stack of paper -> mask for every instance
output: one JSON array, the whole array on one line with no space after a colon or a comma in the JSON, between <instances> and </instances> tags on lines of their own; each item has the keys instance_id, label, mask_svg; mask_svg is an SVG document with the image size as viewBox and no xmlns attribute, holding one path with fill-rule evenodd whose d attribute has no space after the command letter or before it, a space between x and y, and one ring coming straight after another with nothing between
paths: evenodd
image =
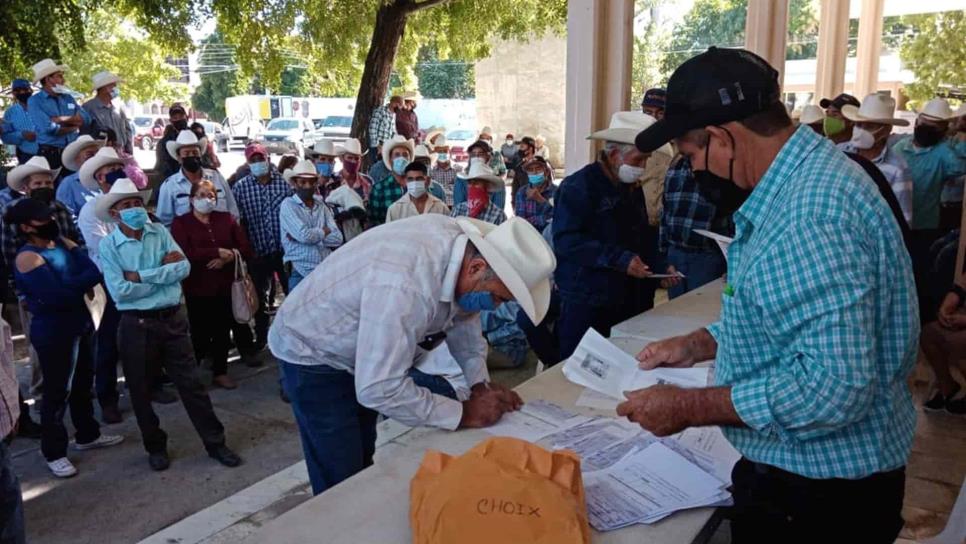
<instances>
[{"instance_id":1,"label":"stack of paper","mask_svg":"<svg viewBox=\"0 0 966 544\"><path fill-rule=\"evenodd\" d=\"M498 423L485 429L491 434L499 436L507 436L535 442L549 435L573 427L590 420L591 418L573 413L555 404L540 400L528 402L518 411L504 414Z\"/></svg>"}]
</instances>

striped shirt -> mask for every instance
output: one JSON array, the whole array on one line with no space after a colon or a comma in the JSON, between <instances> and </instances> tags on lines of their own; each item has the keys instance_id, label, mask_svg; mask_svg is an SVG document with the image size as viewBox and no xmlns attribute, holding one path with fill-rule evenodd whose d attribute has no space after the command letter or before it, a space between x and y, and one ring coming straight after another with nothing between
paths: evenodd
<instances>
[{"instance_id":1,"label":"striped shirt","mask_svg":"<svg viewBox=\"0 0 966 544\"><path fill-rule=\"evenodd\" d=\"M281 251L280 238L279 213L282 201L294 194L291 186L276 169L272 168L269 182L263 186L254 176L249 175L241 179L234 185L233 190L240 213L241 220L256 255L264 256Z\"/></svg>"},{"instance_id":2,"label":"striped shirt","mask_svg":"<svg viewBox=\"0 0 966 544\"><path fill-rule=\"evenodd\" d=\"M913 182L904 158L899 153L892 151L887 144L879 156L871 160L878 168L888 182L897 200L907 223L912 224L913 220ZM836 147L847 153L860 153L858 149L849 142L842 142Z\"/></svg>"},{"instance_id":3,"label":"striped shirt","mask_svg":"<svg viewBox=\"0 0 966 544\"><path fill-rule=\"evenodd\" d=\"M336 248L343 244L343 237L332 212L319 195L315 195L315 205L310 209L296 194L283 200L280 209L281 242L284 252L283 262L292 263L293 267L301 276L306 277ZM329 234L325 234L324 228L329 228Z\"/></svg>"},{"instance_id":4,"label":"striped shirt","mask_svg":"<svg viewBox=\"0 0 966 544\"><path fill-rule=\"evenodd\" d=\"M728 286L723 294L721 320L707 328L718 343L715 377L718 384L732 386L731 397L738 415L747 426L724 428L727 438L746 458L811 478L859 478L904 466L909 455L915 426L915 412L906 379L915 364L919 331L918 306L910 259L891 210L860 167L809 127L800 127L787 142L742 207L735 213L736 235L729 251Z\"/></svg>"},{"instance_id":5,"label":"striped shirt","mask_svg":"<svg viewBox=\"0 0 966 544\"><path fill-rule=\"evenodd\" d=\"M4 125L2 140L5 144L16 146L22 153L33 155L37 154L39 150L39 145L37 140L31 141L26 140L23 136L23 132L37 132L33 120L24 107L19 102L14 104L6 110L3 117Z\"/></svg>"}]
</instances>

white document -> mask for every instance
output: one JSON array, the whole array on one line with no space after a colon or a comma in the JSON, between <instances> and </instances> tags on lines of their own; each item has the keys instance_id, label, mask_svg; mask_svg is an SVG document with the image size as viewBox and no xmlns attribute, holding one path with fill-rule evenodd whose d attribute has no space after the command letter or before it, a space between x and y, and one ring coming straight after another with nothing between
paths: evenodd
<instances>
[{"instance_id":1,"label":"white document","mask_svg":"<svg viewBox=\"0 0 966 544\"><path fill-rule=\"evenodd\" d=\"M556 449L568 449L578 454L582 460L582 471L595 470L606 467L599 463L588 465L587 460L607 451L614 446L640 435L642 431L638 425L624 420L613 418L597 418L583 424L552 435L548 438ZM609 466L624 456L620 455L605 466ZM599 457L597 461L602 461L604 457Z\"/></svg>"},{"instance_id":2,"label":"white document","mask_svg":"<svg viewBox=\"0 0 966 544\"><path fill-rule=\"evenodd\" d=\"M590 420L591 418L570 412L557 405L541 400L528 402L518 411L504 414L498 423L484 430L494 435L514 437L533 442L537 441L549 435L581 424Z\"/></svg>"},{"instance_id":3,"label":"white document","mask_svg":"<svg viewBox=\"0 0 966 544\"><path fill-rule=\"evenodd\" d=\"M621 401L610 396L599 392L593 389L585 387L583 391L576 401L576 406L586 407L606 411L615 412L618 405Z\"/></svg>"},{"instance_id":4,"label":"white document","mask_svg":"<svg viewBox=\"0 0 966 544\"><path fill-rule=\"evenodd\" d=\"M591 328L585 334L573 355L564 362L563 373L571 382L588 387L618 400L625 400L622 393L660 384L670 384L686 387L704 387L707 383L708 367L678 369L660 368L648 371L639 369L635 358L624 352Z\"/></svg>"},{"instance_id":5,"label":"white document","mask_svg":"<svg viewBox=\"0 0 966 544\"><path fill-rule=\"evenodd\" d=\"M629 455L608 469L583 474L590 524L599 531L613 530L636 523L655 521L677 510L711 504L720 500L723 494L721 482L660 442L655 442L643 449Z\"/></svg>"},{"instance_id":6,"label":"white document","mask_svg":"<svg viewBox=\"0 0 966 544\"><path fill-rule=\"evenodd\" d=\"M729 442L719 427L698 427L687 429L672 437L694 454L696 463L724 482L730 484L732 469L742 456Z\"/></svg>"},{"instance_id":7,"label":"white document","mask_svg":"<svg viewBox=\"0 0 966 544\"><path fill-rule=\"evenodd\" d=\"M728 260L728 250L734 238L732 238L709 231L701 229L694 229L693 232L711 239L716 242L726 261Z\"/></svg>"}]
</instances>

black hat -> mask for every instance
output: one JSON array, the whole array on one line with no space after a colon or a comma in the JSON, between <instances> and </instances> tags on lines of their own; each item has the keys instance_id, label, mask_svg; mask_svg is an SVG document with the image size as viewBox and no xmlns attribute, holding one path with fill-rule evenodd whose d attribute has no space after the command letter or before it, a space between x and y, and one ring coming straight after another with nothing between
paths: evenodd
<instances>
[{"instance_id":1,"label":"black hat","mask_svg":"<svg viewBox=\"0 0 966 544\"><path fill-rule=\"evenodd\" d=\"M635 143L642 152L652 152L671 140L681 136L690 130L711 125L718 125L740 120L762 111L780 100L780 90L777 71L762 58L744 49L720 49L712 46L707 51L688 60L676 69L669 79L667 91L667 103L663 118L637 135Z\"/></svg>"},{"instance_id":2,"label":"black hat","mask_svg":"<svg viewBox=\"0 0 966 544\"><path fill-rule=\"evenodd\" d=\"M185 108L181 103L175 102L170 105L169 110L169 115L179 112L183 114L187 114Z\"/></svg>"},{"instance_id":3,"label":"black hat","mask_svg":"<svg viewBox=\"0 0 966 544\"><path fill-rule=\"evenodd\" d=\"M52 215L50 207L39 200L27 197L23 197L16 201L6 212L3 219L7 224L18 225L26 223L30 221L42 221L50 219Z\"/></svg>"},{"instance_id":4,"label":"black hat","mask_svg":"<svg viewBox=\"0 0 966 544\"><path fill-rule=\"evenodd\" d=\"M486 154L492 154L492 147L487 141L481 140L477 140L466 149L467 153L472 152L475 148L479 148L483 150Z\"/></svg>"},{"instance_id":5,"label":"black hat","mask_svg":"<svg viewBox=\"0 0 966 544\"><path fill-rule=\"evenodd\" d=\"M642 100L641 105L643 106L656 107L664 109L666 106L666 102L667 90L660 88L651 88L646 91Z\"/></svg>"},{"instance_id":6,"label":"black hat","mask_svg":"<svg viewBox=\"0 0 966 544\"><path fill-rule=\"evenodd\" d=\"M846 93L842 93L832 99L824 98L818 102L821 108L826 109L833 106L840 110L841 110L844 105L852 105L856 107L860 107L860 101L855 97Z\"/></svg>"}]
</instances>

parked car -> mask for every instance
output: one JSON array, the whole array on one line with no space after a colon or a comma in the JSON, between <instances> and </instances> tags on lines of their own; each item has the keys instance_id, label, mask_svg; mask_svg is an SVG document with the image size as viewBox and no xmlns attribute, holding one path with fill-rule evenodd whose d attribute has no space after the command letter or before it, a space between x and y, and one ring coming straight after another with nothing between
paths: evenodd
<instances>
[{"instance_id":1,"label":"parked car","mask_svg":"<svg viewBox=\"0 0 966 544\"><path fill-rule=\"evenodd\" d=\"M154 148L156 142L160 140L167 124L167 121L160 117L144 116L137 116L132 120L135 127L134 146L144 150L150 150Z\"/></svg>"},{"instance_id":2,"label":"parked car","mask_svg":"<svg viewBox=\"0 0 966 544\"><path fill-rule=\"evenodd\" d=\"M264 123L258 120L239 121L232 124L231 118L225 118L221 124L222 133L225 134L226 144L230 150L233 147L243 148L247 145L249 141L254 139L264 131L265 127Z\"/></svg>"},{"instance_id":3,"label":"parked car","mask_svg":"<svg viewBox=\"0 0 966 544\"><path fill-rule=\"evenodd\" d=\"M329 139L336 143L341 143L350 137L351 127L353 118L350 116L330 116L325 118L315 132L315 136L316 140Z\"/></svg>"},{"instance_id":4,"label":"parked car","mask_svg":"<svg viewBox=\"0 0 966 544\"><path fill-rule=\"evenodd\" d=\"M230 137L223 129L221 125L208 120L199 120L198 122L204 127L206 136L214 145L216 151L223 152L229 151L229 145Z\"/></svg>"},{"instance_id":5,"label":"parked car","mask_svg":"<svg viewBox=\"0 0 966 544\"><path fill-rule=\"evenodd\" d=\"M275 154L294 153L299 156L303 156L306 147L310 147L315 144L314 128L310 120L302 118L277 118L269 121L264 131L256 138L263 142L269 152Z\"/></svg>"},{"instance_id":6,"label":"parked car","mask_svg":"<svg viewBox=\"0 0 966 544\"><path fill-rule=\"evenodd\" d=\"M469 159L467 148L475 142L478 136L475 131L458 129L450 132L446 135L447 142L450 147L449 155L452 161L459 163L466 163Z\"/></svg>"}]
</instances>

